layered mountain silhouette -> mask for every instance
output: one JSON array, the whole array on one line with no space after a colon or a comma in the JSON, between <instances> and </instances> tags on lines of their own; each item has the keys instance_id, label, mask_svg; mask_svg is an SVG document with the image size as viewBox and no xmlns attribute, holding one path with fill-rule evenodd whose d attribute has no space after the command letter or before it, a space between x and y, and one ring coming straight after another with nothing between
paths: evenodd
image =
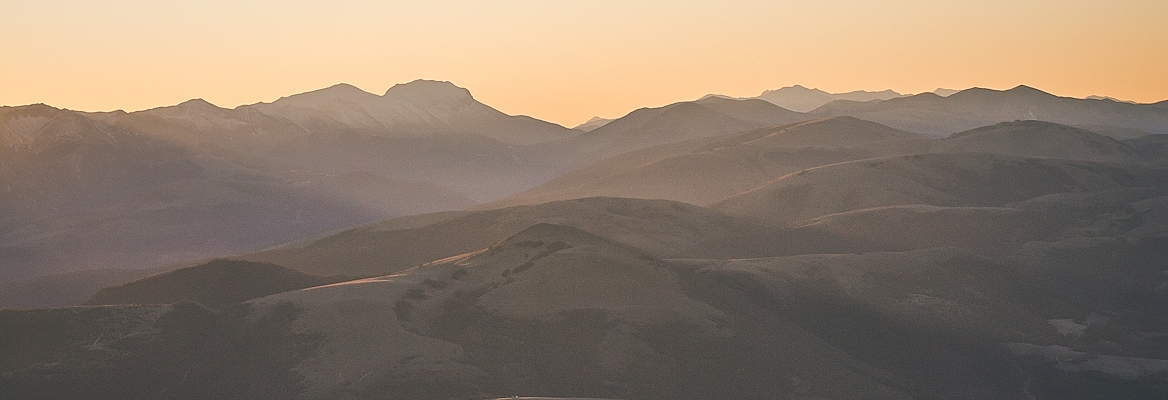
<instances>
[{"instance_id":1,"label":"layered mountain silhouette","mask_svg":"<svg viewBox=\"0 0 1168 400\"><path fill-rule=\"evenodd\" d=\"M82 113L39 105L0 109L0 175L5 195L1 200L0 275L6 281L80 269L147 267L250 250L329 230L395 216L468 207L478 199L489 199L533 186L556 172L556 166L516 152L513 144L560 139L579 132L525 117L510 117L475 101L466 90L444 82L418 81L396 86L380 97L343 85L281 99L273 103L223 109L200 99L140 112ZM360 121L357 114L377 117Z\"/></svg>"},{"instance_id":2,"label":"layered mountain silhouette","mask_svg":"<svg viewBox=\"0 0 1168 400\"><path fill-rule=\"evenodd\" d=\"M642 148L690 139L716 136L746 130L789 123L808 119L803 114L787 110L764 101L751 99L743 100L709 97L697 101L676 103L657 108L642 108L588 132L548 147L547 151L570 155L571 167L579 167L607 157Z\"/></svg>"},{"instance_id":3,"label":"layered mountain silhouette","mask_svg":"<svg viewBox=\"0 0 1168 400\"><path fill-rule=\"evenodd\" d=\"M800 85L794 85L775 90L764 91L757 99L764 100L789 110L800 112L808 112L836 100L845 100L863 102L878 100L884 100L901 97L901 94L891 90L886 90L877 92L863 91L855 91L844 93L830 93L817 89L809 89Z\"/></svg>"},{"instance_id":4,"label":"layered mountain silhouette","mask_svg":"<svg viewBox=\"0 0 1168 400\"><path fill-rule=\"evenodd\" d=\"M393 86L380 97L346 84L341 84L311 92L285 97L268 104L262 103L249 106L269 115L284 117L309 131L350 130L362 131L383 135L426 135L438 133L470 132L509 144L527 144L545 142L572 136L573 132L560 126L524 116L507 115L475 100L469 91L448 82L418 80Z\"/></svg>"},{"instance_id":5,"label":"layered mountain silhouette","mask_svg":"<svg viewBox=\"0 0 1168 400\"><path fill-rule=\"evenodd\" d=\"M296 237L390 216L464 207L474 202L452 190L429 183L390 179L367 173L352 173L339 176L288 169L277 161L210 145L190 145L171 139L165 131L150 136L103 120L139 119L147 122L162 115L192 112L199 117L177 120L167 116L166 125L178 129L190 123L194 135L202 128L224 136L253 136L246 132L217 131L212 122L230 126L230 118L211 119L208 115L238 114L195 101L176 107L139 116L91 115L41 106L6 108L0 118L4 133L2 181L6 195L0 201L4 229L0 236L3 280L29 278L54 272L102 268L142 268L270 246Z\"/></svg>"},{"instance_id":6,"label":"layered mountain silhouette","mask_svg":"<svg viewBox=\"0 0 1168 400\"><path fill-rule=\"evenodd\" d=\"M851 116L934 137L944 137L954 133L996 123L1020 120L1038 120L1068 125L1090 125L1137 129L1156 134L1168 133L1168 117L1160 106L1149 104L1134 104L1111 101L1060 97L1022 85L1005 91L977 88L968 89L945 97L928 93L876 102L860 102L843 100L830 103L810 112L814 115L827 116Z\"/></svg>"},{"instance_id":7,"label":"layered mountain silhouette","mask_svg":"<svg viewBox=\"0 0 1168 400\"><path fill-rule=\"evenodd\" d=\"M813 166L912 151L930 143L917 135L849 117L809 121L655 146L615 156L561 176L541 186L489 205L527 204L597 195L623 197L668 199L703 205L709 204L753 188L779 176Z\"/></svg>"},{"instance_id":8,"label":"layered mountain silhouette","mask_svg":"<svg viewBox=\"0 0 1168 400\"><path fill-rule=\"evenodd\" d=\"M0 108L0 308L47 308L0 311L0 398L127 398L420 399L481 398L909 398L1160 399L1168 394L1168 144L1164 105L1057 97L1028 87L919 94L853 92L802 113L763 100L716 97L646 109L572 129L498 112L448 82L414 81L375 95L346 84L227 110L198 99L141 112L82 113L40 105ZM768 93L786 101L824 101L823 93L796 87Z\"/></svg>"}]
</instances>

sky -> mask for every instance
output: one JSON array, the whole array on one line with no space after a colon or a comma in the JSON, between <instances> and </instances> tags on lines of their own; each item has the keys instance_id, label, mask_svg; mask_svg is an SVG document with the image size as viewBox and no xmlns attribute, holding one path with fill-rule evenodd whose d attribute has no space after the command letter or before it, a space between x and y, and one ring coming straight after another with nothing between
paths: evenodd
<instances>
[{"instance_id":1,"label":"sky","mask_svg":"<svg viewBox=\"0 0 1168 400\"><path fill-rule=\"evenodd\" d=\"M141 110L199 98L230 108L347 82L378 95L393 85L419 79L445 80L469 89L476 99L509 114L523 114L573 127L595 115L615 119L637 108L695 99L711 93L742 97L797 84L833 92L892 89L902 93L975 87L1006 89L1023 84L1064 96L1103 95L1140 102L1157 102L1168 98L1168 0L870 0L762 1L630 0L394 1L352 0L0 0L0 105L45 104L82 111Z\"/></svg>"}]
</instances>

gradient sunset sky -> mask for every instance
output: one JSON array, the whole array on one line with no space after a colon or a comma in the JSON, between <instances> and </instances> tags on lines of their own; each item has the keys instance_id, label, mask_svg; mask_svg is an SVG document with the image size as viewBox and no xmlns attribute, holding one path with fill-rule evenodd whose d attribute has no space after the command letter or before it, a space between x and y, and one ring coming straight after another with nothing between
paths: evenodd
<instances>
[{"instance_id":1,"label":"gradient sunset sky","mask_svg":"<svg viewBox=\"0 0 1168 400\"><path fill-rule=\"evenodd\" d=\"M345 82L379 95L392 85L420 78L450 81L471 91L478 100L511 114L524 114L574 127L594 115L613 118L637 108L695 99L709 92L744 97L796 83L833 92L892 89L902 93L974 87L1006 89L1023 83L1062 96L1104 95L1141 102L1168 100L1168 0L1029 0L609 1L513 1L107 0L0 0L0 106L39 103L83 111L138 110L203 98L224 108L264 101Z\"/></svg>"}]
</instances>

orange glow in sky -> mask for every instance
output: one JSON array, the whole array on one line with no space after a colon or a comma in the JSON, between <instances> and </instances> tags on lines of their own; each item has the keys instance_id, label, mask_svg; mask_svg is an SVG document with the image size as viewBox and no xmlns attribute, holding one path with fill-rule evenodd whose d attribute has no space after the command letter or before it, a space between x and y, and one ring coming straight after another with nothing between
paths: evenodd
<instances>
[{"instance_id":1,"label":"orange glow in sky","mask_svg":"<svg viewBox=\"0 0 1168 400\"><path fill-rule=\"evenodd\" d=\"M480 101L511 114L524 114L573 127L595 115L616 118L636 108L694 99L709 93L754 97L764 90L799 84L833 92L892 89L902 93L928 92L938 87L961 89L975 86L1002 89L1024 84L1063 96L1104 95L1147 103L1168 98L1168 0L987 0L651 1L513 1L117 0L0 0L0 106L39 103L84 111L135 110L175 104L198 96L223 107L266 101L343 82L380 94L392 85L420 78L446 80L469 89Z\"/></svg>"}]
</instances>

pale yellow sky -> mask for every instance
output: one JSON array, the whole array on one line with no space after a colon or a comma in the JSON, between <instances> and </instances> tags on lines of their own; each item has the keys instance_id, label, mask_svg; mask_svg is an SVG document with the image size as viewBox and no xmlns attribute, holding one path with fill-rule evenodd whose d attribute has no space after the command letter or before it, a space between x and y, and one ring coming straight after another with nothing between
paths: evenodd
<instances>
[{"instance_id":1,"label":"pale yellow sky","mask_svg":"<svg viewBox=\"0 0 1168 400\"><path fill-rule=\"evenodd\" d=\"M481 101L510 114L524 114L573 127L593 116L618 117L634 109L693 99L709 93L754 97L764 90L799 84L835 92L891 89L904 93L973 86L1004 89L1024 83L1059 95L1081 97L1098 94L1145 103L1168 98L1168 0L997 0L639 1L569 1L135 0L0 0L0 106L39 103L85 111L140 110L199 97L228 108L347 82L379 95L392 85L420 78L451 81L468 89Z\"/></svg>"}]
</instances>

